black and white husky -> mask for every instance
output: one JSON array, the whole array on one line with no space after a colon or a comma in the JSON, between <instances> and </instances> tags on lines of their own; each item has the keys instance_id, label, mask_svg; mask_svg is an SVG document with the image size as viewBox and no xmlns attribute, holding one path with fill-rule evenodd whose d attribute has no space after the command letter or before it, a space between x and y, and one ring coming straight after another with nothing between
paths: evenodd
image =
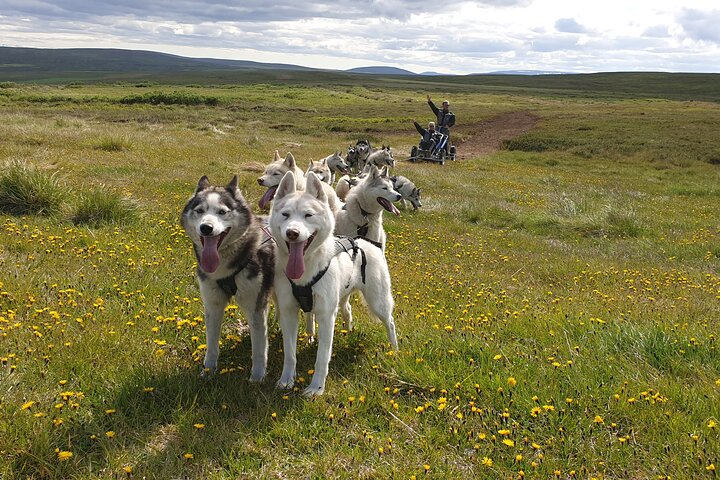
<instances>
[{"instance_id":1,"label":"black and white husky","mask_svg":"<svg viewBox=\"0 0 720 480\"><path fill-rule=\"evenodd\" d=\"M252 348L252 364L250 380L259 383L266 375L268 344L267 323L268 305L274 280L275 244L267 233L259 218L255 216L238 188L238 181L236 175L226 187L211 186L207 177L203 176L181 215L181 225L193 242L195 255L198 263L197 274L202 302L205 310L206 342L207 349L204 360L204 368L212 372L217 366L221 325L225 309L234 295L249 324Z\"/></svg>"},{"instance_id":2,"label":"black and white husky","mask_svg":"<svg viewBox=\"0 0 720 480\"><path fill-rule=\"evenodd\" d=\"M370 242L360 239L336 238L334 234L335 220L320 180L312 173L307 174L305 191L298 190L295 176L289 172L283 178L276 192L270 222L272 233L277 243L275 266L275 288L279 321L283 337L284 361L282 374L277 384L279 388L290 388L294 385L296 373L296 354L298 335L298 310L313 312L318 325L318 349L312 381L303 393L306 397L323 394L331 356L335 320L340 305L347 305L347 297L356 290L361 292L372 313L384 323L391 346L397 350L397 340L393 315L394 301L392 296L389 270L382 250ZM347 330L352 327L351 312L343 308L342 314Z\"/></svg>"}]
</instances>

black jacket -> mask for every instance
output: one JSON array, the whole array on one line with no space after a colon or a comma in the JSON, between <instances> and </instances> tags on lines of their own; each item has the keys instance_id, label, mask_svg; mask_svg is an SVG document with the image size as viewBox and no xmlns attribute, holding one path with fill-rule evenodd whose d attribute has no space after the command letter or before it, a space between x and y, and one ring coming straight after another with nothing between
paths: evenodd
<instances>
[{"instance_id":1,"label":"black jacket","mask_svg":"<svg viewBox=\"0 0 720 480\"><path fill-rule=\"evenodd\" d=\"M445 112L437 107L432 101L433 100L428 100L428 103L434 114L436 115L437 119L436 125L439 131L448 134L449 132L449 128L454 126L455 122L455 114L449 111Z\"/></svg>"},{"instance_id":2,"label":"black jacket","mask_svg":"<svg viewBox=\"0 0 720 480\"><path fill-rule=\"evenodd\" d=\"M436 130L435 132L431 132L420 125L416 122L414 122L414 125L419 134L422 135L422 139L420 143L421 148L428 149L432 147L438 141L442 134Z\"/></svg>"}]
</instances>

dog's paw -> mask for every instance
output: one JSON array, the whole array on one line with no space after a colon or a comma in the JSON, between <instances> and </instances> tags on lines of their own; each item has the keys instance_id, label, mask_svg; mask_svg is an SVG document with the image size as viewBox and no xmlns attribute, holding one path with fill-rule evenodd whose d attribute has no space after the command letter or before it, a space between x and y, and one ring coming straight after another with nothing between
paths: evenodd
<instances>
[{"instance_id":1,"label":"dog's paw","mask_svg":"<svg viewBox=\"0 0 720 480\"><path fill-rule=\"evenodd\" d=\"M216 372L216 368L213 368L203 367L200 369L199 376L202 378L209 379L215 376Z\"/></svg>"},{"instance_id":2,"label":"dog's paw","mask_svg":"<svg viewBox=\"0 0 720 480\"><path fill-rule=\"evenodd\" d=\"M306 398L310 398L322 395L324 392L324 386L314 385L312 383L302 392L302 396Z\"/></svg>"},{"instance_id":3,"label":"dog's paw","mask_svg":"<svg viewBox=\"0 0 720 480\"><path fill-rule=\"evenodd\" d=\"M306 335L305 341L307 345L311 345L315 343L315 337L312 335Z\"/></svg>"},{"instance_id":4,"label":"dog's paw","mask_svg":"<svg viewBox=\"0 0 720 480\"><path fill-rule=\"evenodd\" d=\"M286 390L292 389L295 383L295 381L294 377L290 377L292 378L282 378L276 383L276 387L277 389Z\"/></svg>"},{"instance_id":5,"label":"dog's paw","mask_svg":"<svg viewBox=\"0 0 720 480\"><path fill-rule=\"evenodd\" d=\"M254 370L249 378L250 383L261 383L265 378L265 371L263 370L264 371L260 371L256 372Z\"/></svg>"}]
</instances>

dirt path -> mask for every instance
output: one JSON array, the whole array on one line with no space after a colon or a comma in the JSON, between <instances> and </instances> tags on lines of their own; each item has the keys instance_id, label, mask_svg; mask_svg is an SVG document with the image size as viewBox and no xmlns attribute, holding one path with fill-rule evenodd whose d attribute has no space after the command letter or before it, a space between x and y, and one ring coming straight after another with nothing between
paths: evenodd
<instances>
[{"instance_id":1,"label":"dirt path","mask_svg":"<svg viewBox=\"0 0 720 480\"><path fill-rule=\"evenodd\" d=\"M520 111L502 114L485 121L470 125L458 126L455 137L453 141L457 147L457 156L458 160L473 158L491 153L500 149L503 141L525 134L534 128L540 118L530 112ZM460 141L461 136L465 141Z\"/></svg>"}]
</instances>

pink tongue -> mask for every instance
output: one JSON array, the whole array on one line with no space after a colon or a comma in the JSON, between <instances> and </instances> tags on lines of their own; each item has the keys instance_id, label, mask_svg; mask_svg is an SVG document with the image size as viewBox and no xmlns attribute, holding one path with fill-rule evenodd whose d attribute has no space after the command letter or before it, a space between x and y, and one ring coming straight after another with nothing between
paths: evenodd
<instances>
[{"instance_id":1,"label":"pink tongue","mask_svg":"<svg viewBox=\"0 0 720 480\"><path fill-rule=\"evenodd\" d=\"M277 189L277 186L275 186L268 188L268 189L262 197L259 202L259 207L263 209L265 209L266 208L268 203L274 198L274 195Z\"/></svg>"},{"instance_id":2,"label":"pink tongue","mask_svg":"<svg viewBox=\"0 0 720 480\"><path fill-rule=\"evenodd\" d=\"M218 251L218 243L221 236L208 237L203 237L204 241L200 261L200 265L203 271L209 273L213 273L218 268L220 261L220 257Z\"/></svg>"},{"instance_id":3,"label":"pink tongue","mask_svg":"<svg viewBox=\"0 0 720 480\"><path fill-rule=\"evenodd\" d=\"M397 216L400 216L400 212L395 205L386 199L384 198L378 198L378 203L380 203L383 208Z\"/></svg>"},{"instance_id":4,"label":"pink tongue","mask_svg":"<svg viewBox=\"0 0 720 480\"><path fill-rule=\"evenodd\" d=\"M291 279L299 279L303 274L305 269L304 260L304 250L305 242L295 242L293 243L289 243L289 257L286 274Z\"/></svg>"}]
</instances>

